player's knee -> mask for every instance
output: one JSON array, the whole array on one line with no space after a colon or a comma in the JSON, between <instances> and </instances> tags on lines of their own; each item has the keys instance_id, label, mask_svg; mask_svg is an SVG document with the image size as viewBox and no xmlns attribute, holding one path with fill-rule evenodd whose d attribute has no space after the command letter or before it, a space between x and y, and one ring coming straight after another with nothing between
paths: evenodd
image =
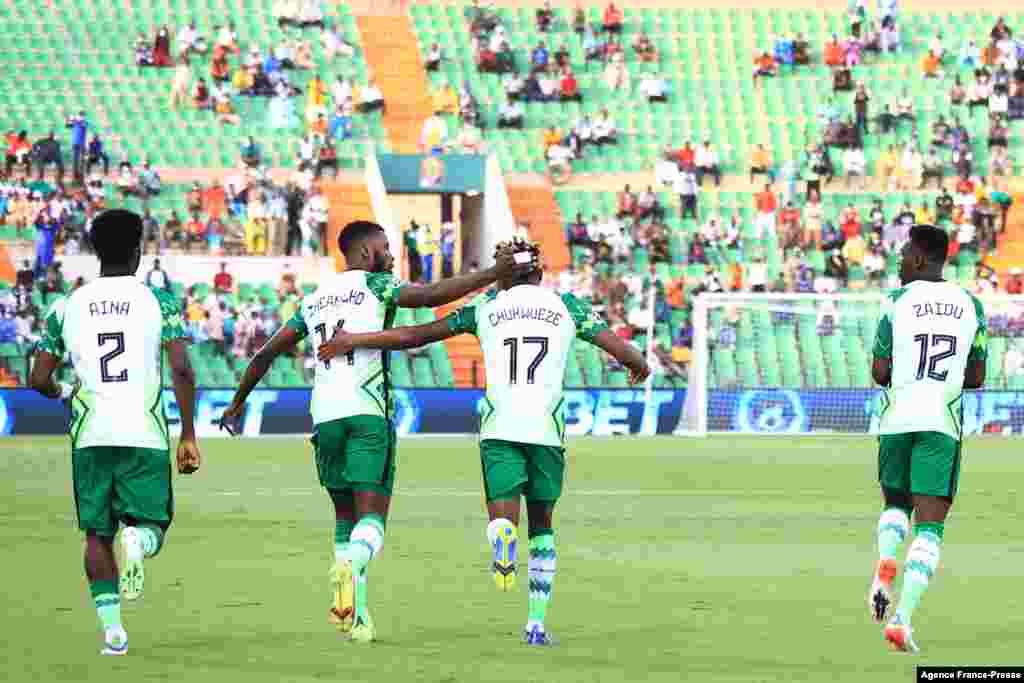
<instances>
[{"instance_id":1,"label":"player's knee","mask_svg":"<svg viewBox=\"0 0 1024 683\"><path fill-rule=\"evenodd\" d=\"M913 498L909 492L883 487L882 489L885 506L888 508L895 508L903 510L909 517L913 511L914 507Z\"/></svg>"}]
</instances>

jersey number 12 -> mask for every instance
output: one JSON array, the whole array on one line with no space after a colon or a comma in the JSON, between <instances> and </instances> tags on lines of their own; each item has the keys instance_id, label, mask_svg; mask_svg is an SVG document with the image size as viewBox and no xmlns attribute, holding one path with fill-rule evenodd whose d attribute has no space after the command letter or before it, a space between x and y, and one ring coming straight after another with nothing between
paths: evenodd
<instances>
[{"instance_id":1,"label":"jersey number 12","mask_svg":"<svg viewBox=\"0 0 1024 683\"><path fill-rule=\"evenodd\" d=\"M320 334L323 344L330 340L327 334L327 328L325 323L321 323L315 326L315 331ZM354 365L354 351L351 351L346 354L347 364L350 366ZM335 326L334 331L342 329L345 321L340 319ZM324 362L325 368L330 368L330 360Z\"/></svg>"},{"instance_id":2,"label":"jersey number 12","mask_svg":"<svg viewBox=\"0 0 1024 683\"><path fill-rule=\"evenodd\" d=\"M939 362L954 356L957 349L957 338L951 335L939 334L916 334L913 340L920 345L919 362L916 374L916 380L922 380L925 376L936 381L944 382L948 375L948 370L939 371L937 366ZM944 349L929 356L929 348L934 349Z\"/></svg>"}]
</instances>

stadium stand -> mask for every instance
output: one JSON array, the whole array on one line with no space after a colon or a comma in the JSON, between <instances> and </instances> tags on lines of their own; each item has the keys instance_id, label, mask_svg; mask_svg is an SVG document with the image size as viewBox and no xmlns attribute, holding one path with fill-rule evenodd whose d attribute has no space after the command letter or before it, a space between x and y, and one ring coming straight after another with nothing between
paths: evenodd
<instances>
[{"instance_id":1,"label":"stadium stand","mask_svg":"<svg viewBox=\"0 0 1024 683\"><path fill-rule=\"evenodd\" d=\"M850 15L838 10L624 7L622 33L612 42L603 31L577 33L574 9L555 6L548 31L539 31L535 6L480 8L460 4L414 3L406 16L355 16L345 3L323 3L323 16L279 17L270 0L41 3L11 0L0 5L0 27L10 38L0 49L0 123L10 132L25 130L34 168L47 165L45 135L56 130L63 170L18 182L25 150L9 137L0 247L36 242L49 225L36 219L46 205L63 201L61 255L83 248L76 236L91 214L88 199L64 195L56 180L74 167L68 127L79 110L102 140L112 171L92 198L152 212L163 224L173 210L188 224L194 180L202 178L204 235L199 248L230 255L231 229L240 253L257 253L244 211L223 191L224 237L209 229L208 193L216 193L249 152L261 167L289 173L314 144L303 145L321 105L329 118L340 104L352 129L331 127L340 173L359 169L368 150L423 151L425 121L438 111L449 133L438 145L456 151L477 131L506 171L513 210L525 231L543 244L551 285L591 298L617 332L645 346L650 286L655 288L654 348L662 362L661 387L685 382L692 341L689 304L700 290L861 291L891 284L898 268L893 246L901 218L936 220L956 237L947 276L981 292L1024 286L1012 269L1024 261L1024 231L1008 207L1022 167L1018 118L1024 117L1024 69L1000 70L1001 46L989 36L997 15L983 11L940 13L900 11L892 34L874 13L859 22L862 39L854 42ZM732 353L716 353L711 385L866 386L872 310L837 311L835 326L823 328L817 316L763 314L710 321ZM276 328L297 299L273 282L238 282L230 292L211 297L209 285L172 273L197 340L195 359L202 383L232 386L253 346ZM308 57L310 68L284 72L301 92L289 98L228 94L233 114L194 108L191 88L177 106L170 101L177 68L137 65L136 58L163 63L158 27L168 27L169 58L179 64L183 30L191 21L207 46L190 60L187 84L213 76L213 52L225 26L236 33L241 53L225 50L231 82L256 46L261 61ZM40 310L76 285L43 268L0 289L0 297L16 319L12 338L0 337L0 384L23 377ZM473 344L456 338L416 353L393 354L395 379L400 386L441 387L480 385L483 365ZM603 365L594 349L580 344L567 368L567 386L626 386L624 370ZM159 195L121 197L118 165L126 154L137 182L145 159L161 173ZM366 191L343 184L323 188L333 226L348 212L370 211ZM1008 81L1007 123L1000 123L998 96L979 107L954 103L958 78L968 101L985 78ZM203 320L211 304L223 301L238 330L231 342L210 341ZM292 362L275 367L265 383L283 387L308 383L309 345ZM1016 318L995 319L992 330L994 352L1019 332ZM384 110L360 111L361 93L372 80L383 94ZM546 151L566 146L570 173L558 176ZM561 97L566 72L535 66L560 63L570 71L580 97ZM697 178L701 159L713 159L722 184ZM584 26L601 27L602 7L584 7ZM763 165L775 182L768 193L751 168ZM433 320L434 312L403 312L400 322ZM996 382L1020 382L998 366L989 369ZM1024 11L1005 15L1010 27L1024 28ZM810 202L805 187L820 185L820 203ZM313 24L320 17L334 30L330 38ZM282 253L282 239L270 239L269 253ZM184 249L171 238L153 249ZM521 127L500 125L518 111ZM867 103L858 126L858 91ZM520 84L507 73L510 63L523 78ZM776 75L752 78L755 67ZM787 42L802 35L806 50ZM262 324L246 324L255 311Z\"/></svg>"}]
</instances>

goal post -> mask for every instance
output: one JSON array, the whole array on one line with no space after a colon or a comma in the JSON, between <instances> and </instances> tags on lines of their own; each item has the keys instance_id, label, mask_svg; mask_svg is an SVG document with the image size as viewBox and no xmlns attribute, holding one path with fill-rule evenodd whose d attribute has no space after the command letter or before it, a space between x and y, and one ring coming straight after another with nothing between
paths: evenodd
<instances>
[{"instance_id":1,"label":"goal post","mask_svg":"<svg viewBox=\"0 0 1024 683\"><path fill-rule=\"evenodd\" d=\"M869 373L883 291L859 294L792 294L758 293L700 294L692 309L693 343L689 386L676 434L702 436L710 433L801 434L869 434L877 432L879 392ZM1020 355L1024 366L1024 296L981 296L989 323L989 353L985 391L965 394L965 430L1024 432L1024 414L992 424L992 397L1000 393L1004 400L1016 401L1024 387L1024 368L1003 368L1007 349Z\"/></svg>"}]
</instances>

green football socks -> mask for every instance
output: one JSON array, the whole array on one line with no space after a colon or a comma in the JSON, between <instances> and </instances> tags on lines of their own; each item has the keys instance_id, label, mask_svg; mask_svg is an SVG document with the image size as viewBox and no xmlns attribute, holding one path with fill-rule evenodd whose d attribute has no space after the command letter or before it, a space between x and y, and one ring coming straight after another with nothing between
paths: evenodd
<instances>
[{"instance_id":1,"label":"green football socks","mask_svg":"<svg viewBox=\"0 0 1024 683\"><path fill-rule=\"evenodd\" d=\"M105 631L114 628L123 628L121 624L120 598L117 580L97 580L90 583L90 590L102 627Z\"/></svg>"},{"instance_id":2,"label":"green football socks","mask_svg":"<svg viewBox=\"0 0 1024 683\"><path fill-rule=\"evenodd\" d=\"M904 569L903 585L899 603L896 612L896 618L906 625L910 624L912 615L935 572L938 565L944 530L944 523L919 523L915 525L915 538L908 552Z\"/></svg>"},{"instance_id":3,"label":"green football socks","mask_svg":"<svg viewBox=\"0 0 1024 683\"><path fill-rule=\"evenodd\" d=\"M529 581L528 616L527 631L535 625L539 625L543 628L546 611L550 599L556 567L556 554L553 530L548 528L534 530L530 535L529 542L528 577Z\"/></svg>"}]
</instances>

